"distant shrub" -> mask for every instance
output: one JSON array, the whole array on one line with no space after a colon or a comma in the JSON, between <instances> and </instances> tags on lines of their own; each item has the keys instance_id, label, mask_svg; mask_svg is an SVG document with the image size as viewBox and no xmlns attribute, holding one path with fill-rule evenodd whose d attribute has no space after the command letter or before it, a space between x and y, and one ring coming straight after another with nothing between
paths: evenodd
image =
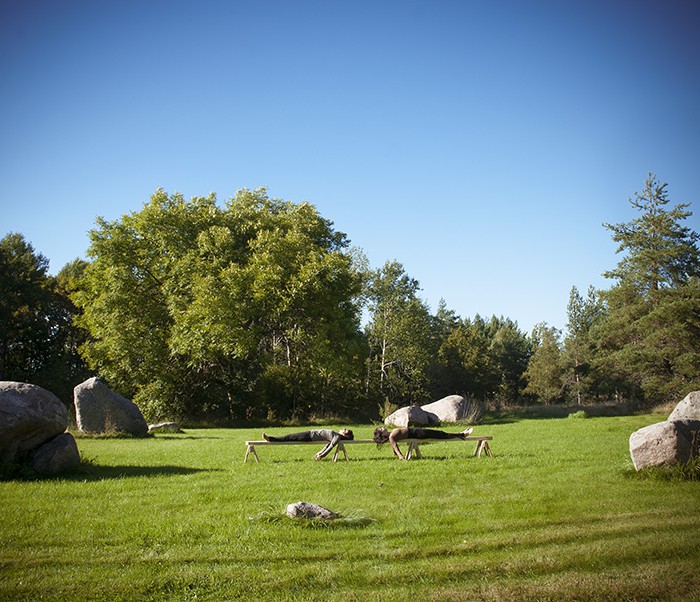
<instances>
[{"instance_id":1,"label":"distant shrub","mask_svg":"<svg viewBox=\"0 0 700 602\"><path fill-rule=\"evenodd\" d=\"M583 419L588 418L588 417L587 413L583 410L582 410L568 414L568 418L577 419Z\"/></svg>"}]
</instances>

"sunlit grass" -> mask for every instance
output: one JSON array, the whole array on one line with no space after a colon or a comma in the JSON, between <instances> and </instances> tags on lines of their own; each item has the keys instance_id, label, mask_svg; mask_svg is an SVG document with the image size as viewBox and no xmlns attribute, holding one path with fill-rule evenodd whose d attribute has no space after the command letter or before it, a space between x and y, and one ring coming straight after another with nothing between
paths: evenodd
<instances>
[{"instance_id":1,"label":"sunlit grass","mask_svg":"<svg viewBox=\"0 0 700 602\"><path fill-rule=\"evenodd\" d=\"M259 439L259 430L202 429L144 439L79 439L78 446L87 463L76 473L60 479L0 482L0 600L131 600L377 600L386 598L436 600L699 600L700 481L641 477L633 472L627 442L632 431L663 418L650 416L505 421L477 427L475 434L491 434L494 457L472 458L473 443L434 443L423 447L423 460L398 462L388 447L348 446L351 462L313 461L314 446L261 447L259 464L243 461L245 439ZM333 524L298 522L283 516L287 504L301 500L319 503L343 516ZM352 425L357 438L369 438L374 427Z\"/></svg>"}]
</instances>

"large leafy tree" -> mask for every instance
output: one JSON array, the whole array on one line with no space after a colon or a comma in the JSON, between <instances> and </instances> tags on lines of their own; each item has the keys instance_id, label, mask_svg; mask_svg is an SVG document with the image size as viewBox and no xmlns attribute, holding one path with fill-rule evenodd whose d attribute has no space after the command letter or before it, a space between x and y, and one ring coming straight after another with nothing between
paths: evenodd
<instances>
[{"instance_id":1,"label":"large leafy tree","mask_svg":"<svg viewBox=\"0 0 700 602\"><path fill-rule=\"evenodd\" d=\"M616 268L606 273L616 283L602 295L606 305L607 316L596 331L598 350L595 362L600 373L609 383L613 383L617 394L628 399L641 398L653 402L675 399L700 386L700 356L697 350L697 343L700 332L698 286L700 271L699 234L682 223L691 215L687 204L680 204L668 209L669 198L666 184L661 183L651 173L645 182L643 191L628 200L640 216L626 223L604 226L613 232L613 240L619 243L617 252L623 255Z\"/></svg>"},{"instance_id":2,"label":"large leafy tree","mask_svg":"<svg viewBox=\"0 0 700 602\"><path fill-rule=\"evenodd\" d=\"M388 404L403 405L423 403L428 400L429 368L437 349L434 333L434 324L427 305L418 297L419 283L407 275L402 265L396 261L387 261L383 267L372 274L368 289L370 321L367 327L367 335L370 347L368 362L367 386L371 397Z\"/></svg>"},{"instance_id":3,"label":"large leafy tree","mask_svg":"<svg viewBox=\"0 0 700 602\"><path fill-rule=\"evenodd\" d=\"M68 298L68 266L56 279L48 274L48 260L28 243L21 234L11 233L0 240L0 380L13 380L30 382L51 390L67 404L72 400L72 388L85 376L84 367L76 354L76 343L80 335L71 323L76 310Z\"/></svg>"},{"instance_id":4,"label":"large leafy tree","mask_svg":"<svg viewBox=\"0 0 700 602\"><path fill-rule=\"evenodd\" d=\"M348 240L307 203L297 204L269 198L265 189L240 191L220 209L214 196L186 201L180 196L157 191L143 210L114 222L98 221L89 252L94 259L86 272L87 286L78 299L84 310L82 321L92 337L83 349L91 364L120 388L131 393L150 416L203 417L207 416L243 418L270 414L285 415L322 411L317 404L319 388L325 397L334 396L327 388L346 382L337 373L349 363L340 360L359 355L355 347L360 341L357 297L362 285L346 248Z\"/></svg>"}]
</instances>

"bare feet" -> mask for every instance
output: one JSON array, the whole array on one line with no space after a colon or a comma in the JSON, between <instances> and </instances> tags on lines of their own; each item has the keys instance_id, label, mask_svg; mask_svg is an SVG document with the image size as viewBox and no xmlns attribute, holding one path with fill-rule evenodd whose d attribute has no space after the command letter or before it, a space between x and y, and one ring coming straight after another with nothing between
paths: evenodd
<instances>
[{"instance_id":1,"label":"bare feet","mask_svg":"<svg viewBox=\"0 0 700 602\"><path fill-rule=\"evenodd\" d=\"M465 437L469 436L473 431L473 428L471 427L466 429L460 434L462 434L464 438Z\"/></svg>"}]
</instances>

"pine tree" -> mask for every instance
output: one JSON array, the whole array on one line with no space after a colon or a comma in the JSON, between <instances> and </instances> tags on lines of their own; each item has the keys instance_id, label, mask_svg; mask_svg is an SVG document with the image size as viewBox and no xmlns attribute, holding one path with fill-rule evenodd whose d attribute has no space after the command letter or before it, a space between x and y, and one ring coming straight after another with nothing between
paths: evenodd
<instances>
[{"instance_id":1,"label":"pine tree","mask_svg":"<svg viewBox=\"0 0 700 602\"><path fill-rule=\"evenodd\" d=\"M680 398L691 390L700 388L700 356L697 352L697 343L700 332L699 301L700 255L698 248L699 234L681 223L690 216L689 204L679 204L669 210L665 208L669 201L666 183L662 184L650 173L643 190L628 201L641 215L627 223L603 225L613 232L613 240L619 243L618 252L625 254L614 270L606 272L605 276L616 280L616 284L603 294L608 315L597 330L598 351L595 364L607 383L613 385L617 394L629 399L643 398L646 402L660 402Z\"/></svg>"},{"instance_id":2,"label":"pine tree","mask_svg":"<svg viewBox=\"0 0 700 602\"><path fill-rule=\"evenodd\" d=\"M657 291L686 284L691 276L700 276L700 255L697 245L700 235L680 223L692 214L687 208L689 203L679 204L669 210L664 209L669 202L666 183L661 184L651 172L645 182L644 191L629 199L630 205L642 215L627 223L603 225L613 232L613 241L620 243L616 253L626 253L615 269L604 273L606 277L618 280L620 286L631 285L641 298L652 298Z\"/></svg>"}]
</instances>

